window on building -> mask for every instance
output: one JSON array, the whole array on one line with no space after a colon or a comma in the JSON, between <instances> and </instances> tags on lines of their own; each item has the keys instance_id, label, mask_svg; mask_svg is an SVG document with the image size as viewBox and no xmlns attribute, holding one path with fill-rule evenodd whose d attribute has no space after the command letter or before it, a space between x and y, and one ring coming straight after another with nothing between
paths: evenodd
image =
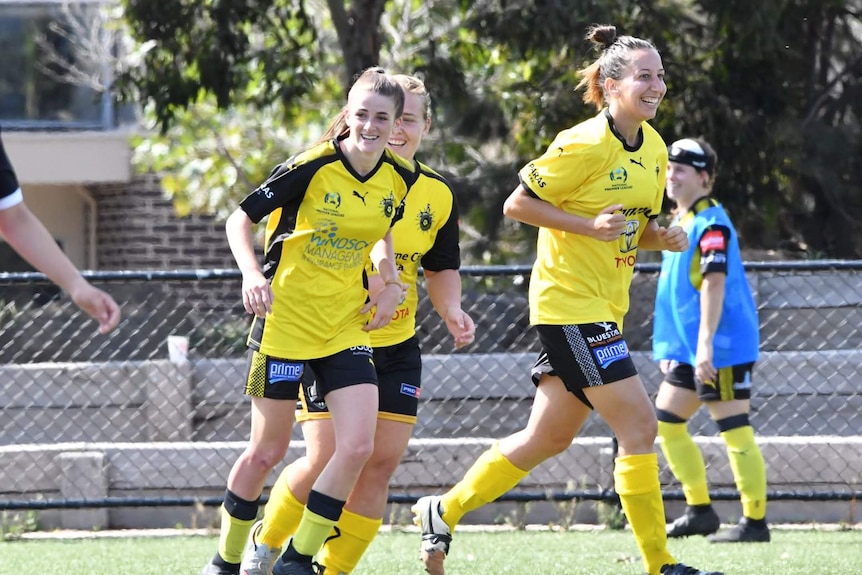
<instances>
[{"instance_id":1,"label":"window on building","mask_svg":"<svg viewBox=\"0 0 862 575\"><path fill-rule=\"evenodd\" d=\"M0 0L0 52L3 56L3 63L0 67L0 123L6 128L89 128L106 129L115 125L111 96L99 86L106 85L109 72L106 61L99 63L95 57L100 51L93 43L99 42L100 32L93 33L93 26L100 26L99 10L103 9L101 2L65 2L29 0ZM68 73L74 67L75 74Z\"/></svg>"}]
</instances>

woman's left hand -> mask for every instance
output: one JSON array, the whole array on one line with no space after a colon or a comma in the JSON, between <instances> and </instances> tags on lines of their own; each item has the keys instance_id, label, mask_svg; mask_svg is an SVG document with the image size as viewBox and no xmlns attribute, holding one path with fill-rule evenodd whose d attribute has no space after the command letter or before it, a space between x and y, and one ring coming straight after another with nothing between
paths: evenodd
<instances>
[{"instance_id":1,"label":"woman's left hand","mask_svg":"<svg viewBox=\"0 0 862 575\"><path fill-rule=\"evenodd\" d=\"M370 331L384 327L390 322L398 306L403 302L407 292L407 288L402 282L388 282L379 290L369 296L369 301L362 309L360 313L364 314L374 309L374 314L371 321L364 326L362 330Z\"/></svg>"},{"instance_id":2,"label":"woman's left hand","mask_svg":"<svg viewBox=\"0 0 862 575\"><path fill-rule=\"evenodd\" d=\"M455 349L459 349L468 345L472 344L475 338L475 325L471 317L459 307L453 307L448 310L446 315L445 322L448 330L454 339Z\"/></svg>"}]
</instances>

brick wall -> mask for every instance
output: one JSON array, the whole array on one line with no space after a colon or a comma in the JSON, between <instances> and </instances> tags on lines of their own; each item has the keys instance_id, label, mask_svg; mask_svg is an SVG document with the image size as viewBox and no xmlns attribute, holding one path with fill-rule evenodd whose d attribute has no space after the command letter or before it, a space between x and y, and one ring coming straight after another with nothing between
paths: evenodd
<instances>
[{"instance_id":1,"label":"brick wall","mask_svg":"<svg viewBox=\"0 0 862 575\"><path fill-rule=\"evenodd\" d=\"M171 201L163 193L157 175L136 176L129 184L92 185L90 190L98 205L97 234L97 267L103 270L125 270L195 268L234 268L235 264L228 246L223 223L205 215L177 216Z\"/></svg>"}]
</instances>

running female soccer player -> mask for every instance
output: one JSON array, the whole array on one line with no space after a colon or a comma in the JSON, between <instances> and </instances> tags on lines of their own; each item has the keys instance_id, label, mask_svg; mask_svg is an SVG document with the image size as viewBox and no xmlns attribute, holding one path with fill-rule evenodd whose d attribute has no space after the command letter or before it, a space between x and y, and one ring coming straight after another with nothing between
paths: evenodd
<instances>
[{"instance_id":1,"label":"running female soccer player","mask_svg":"<svg viewBox=\"0 0 862 575\"><path fill-rule=\"evenodd\" d=\"M255 315L248 341L251 352L245 392L253 398L250 442L231 470L222 511L222 529L218 553L202 572L206 575L238 574L243 547L258 510L258 502L267 474L284 456L290 440L300 381L307 367L314 370L320 396L326 400L334 425L334 453L310 491L297 533L290 546L289 573L313 573L312 560L342 513L343 506L373 449L378 407L377 379L368 332L388 324L403 293L394 262L390 228L400 218L403 200L416 177L414 167L385 148L403 112L404 94L401 86L379 68L363 71L349 91L345 117L347 129L341 136L321 143L281 164L267 180L247 197L227 221L228 242L243 276L242 293L246 311ZM252 225L267 216L266 253L262 270L255 255ZM364 267L372 252L384 286L369 300Z\"/></svg>"},{"instance_id":2,"label":"running female soccer player","mask_svg":"<svg viewBox=\"0 0 862 575\"><path fill-rule=\"evenodd\" d=\"M593 408L604 418L620 443L614 471L615 487L649 575L703 575L703 571L681 564L668 552L655 442L657 423L652 403L638 375L623 336L622 323L630 302L628 292L638 249L681 251L688 247L685 232L679 227L664 229L655 220L662 206L667 155L665 143L647 121L653 118L666 92L662 59L652 42L629 36L618 36L614 26L593 26L587 36L601 52L597 60L581 71L584 100L600 110L596 116L558 134L545 153L519 171L520 184L504 203L504 215L539 228L537 254L529 287L530 321L536 327L542 350L531 372L537 391L526 428L497 442L477 460L458 484L441 496L422 497L412 509L423 533L422 556L431 575L442 575L453 530L464 514L504 495L540 463L568 448Z\"/></svg>"},{"instance_id":3,"label":"running female soccer player","mask_svg":"<svg viewBox=\"0 0 862 575\"><path fill-rule=\"evenodd\" d=\"M415 155L431 125L431 100L423 82L412 76L394 75L405 91L405 105L401 123L389 141L389 149L418 166L419 177L405 200L404 216L392 229L395 252L401 278L410 288L387 327L370 332L379 384L379 409L374 451L351 494L337 525L337 536L328 538L317 560L327 573L351 573L378 532L387 503L389 482L406 449L416 421L422 369L419 343L415 332L417 296L416 284L421 263L430 299L453 337L456 349L473 342L475 328L472 320L461 308L460 252L457 202L446 180L430 168L415 160ZM333 427L329 411L317 392L316 385L303 386L302 402L297 414L307 446L306 456L293 462L284 470L274 486L260 527L253 529L242 562L241 575L268 575L281 573L281 565L275 562L283 545L296 528L312 483L331 455L333 447ZM344 125L338 125L334 127L336 134Z\"/></svg>"}]
</instances>

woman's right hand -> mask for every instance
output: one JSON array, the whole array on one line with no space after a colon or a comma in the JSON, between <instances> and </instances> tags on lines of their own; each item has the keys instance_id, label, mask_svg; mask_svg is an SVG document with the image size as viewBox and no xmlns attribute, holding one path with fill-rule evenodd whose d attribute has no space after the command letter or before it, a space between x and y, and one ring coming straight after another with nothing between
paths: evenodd
<instances>
[{"instance_id":1,"label":"woman's right hand","mask_svg":"<svg viewBox=\"0 0 862 575\"><path fill-rule=\"evenodd\" d=\"M274 294L270 284L261 272L250 273L243 274L242 288L243 302L244 307L247 312L261 318L263 318L272 311L272 304L274 300Z\"/></svg>"},{"instance_id":2,"label":"woman's right hand","mask_svg":"<svg viewBox=\"0 0 862 575\"><path fill-rule=\"evenodd\" d=\"M592 221L593 233L589 234L595 239L602 241L616 241L625 230L626 224L626 216L619 211L625 207L621 204L616 204L607 207L600 212Z\"/></svg>"}]
</instances>

